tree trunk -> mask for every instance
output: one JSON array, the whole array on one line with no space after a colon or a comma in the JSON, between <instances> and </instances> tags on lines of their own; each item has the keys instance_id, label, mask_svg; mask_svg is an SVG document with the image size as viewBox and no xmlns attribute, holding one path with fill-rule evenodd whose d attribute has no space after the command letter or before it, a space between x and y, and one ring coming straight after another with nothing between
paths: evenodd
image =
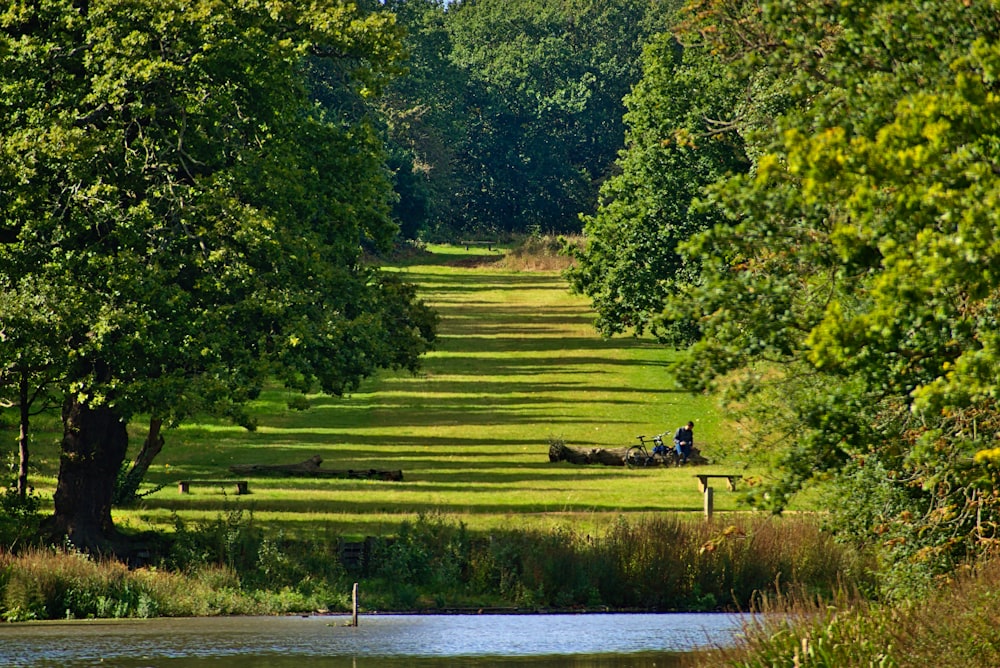
<instances>
[{"instance_id":1,"label":"tree trunk","mask_svg":"<svg viewBox=\"0 0 1000 668\"><path fill-rule=\"evenodd\" d=\"M127 503L135 499L140 485L144 479L148 469L165 444L165 441L161 433L162 419L151 417L147 436L139 452L136 456L130 469L117 493L116 503L122 504Z\"/></svg>"},{"instance_id":2,"label":"tree trunk","mask_svg":"<svg viewBox=\"0 0 1000 668\"><path fill-rule=\"evenodd\" d=\"M20 428L19 435L19 457L17 487L17 492L22 500L26 498L28 486L29 442L30 427L29 384L29 377L27 371L22 370L19 385Z\"/></svg>"},{"instance_id":3,"label":"tree trunk","mask_svg":"<svg viewBox=\"0 0 1000 668\"><path fill-rule=\"evenodd\" d=\"M117 534L111 518L112 496L116 477L126 456L128 436L125 423L113 409L107 406L92 407L73 398L67 400L63 409L64 436L57 487L54 496L54 514L47 523L47 532L51 540L60 541L65 537L76 547L87 552L106 554L115 553Z\"/></svg>"}]
</instances>

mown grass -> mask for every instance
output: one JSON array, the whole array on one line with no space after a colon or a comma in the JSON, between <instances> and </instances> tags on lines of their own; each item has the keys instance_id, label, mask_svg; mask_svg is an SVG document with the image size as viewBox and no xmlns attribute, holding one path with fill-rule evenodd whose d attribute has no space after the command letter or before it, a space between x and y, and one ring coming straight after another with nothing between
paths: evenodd
<instances>
[{"instance_id":1,"label":"mown grass","mask_svg":"<svg viewBox=\"0 0 1000 668\"><path fill-rule=\"evenodd\" d=\"M676 353L639 338L601 339L591 327L592 315L585 300L571 294L557 271L516 271L493 262L498 253L432 246L423 259L398 266L441 314L440 340L419 374L382 374L348 397L309 396L306 411L297 395L269 387L250 408L260 426L252 432L212 418L194 421L166 432L167 445L150 471L141 503L114 511L116 524L139 532L153 528L170 537L158 547L157 569L127 572L115 564L87 565L77 554L42 551L0 562L0 612L9 619L247 613L345 609L349 582L362 579L369 607L392 610L495 607L560 608L706 609L747 605L753 596L790 580L827 596L839 581L863 576L860 558L832 543L812 517L772 519L745 512L737 494L718 489L715 522L701 519L703 499L690 468L638 470L548 462L549 441L554 437L578 448L619 448L692 419L696 421L696 442L710 459L730 450L731 429L712 398L681 392L668 371ZM213 486L192 487L190 495L177 493L178 479L227 478L231 464L293 464L317 454L329 469L401 469L404 482L250 476L250 496L234 497ZM58 422L51 417L35 421L45 429L36 432L33 482L50 505L58 458ZM339 543L376 536L370 562L363 572L346 573L338 558ZM741 462L722 461L696 471L744 473ZM131 426L134 448L143 440L141 420Z\"/></svg>"},{"instance_id":2,"label":"mown grass","mask_svg":"<svg viewBox=\"0 0 1000 668\"><path fill-rule=\"evenodd\" d=\"M682 393L667 370L676 353L646 340L626 337L605 341L595 333L587 301L570 293L558 271L524 272L477 265L479 259L497 257L496 251L434 246L424 261L399 268L441 314L440 339L419 375L383 374L349 397L310 396L308 411L289 409L296 397L280 389L268 389L251 408L260 425L255 433L214 419L191 422L166 433L167 445L148 474L149 485L166 487L146 497L138 508L116 510L116 522L137 529L169 529L175 514L192 521L212 517L233 500L211 487L193 487L190 496L176 493L177 479L226 477L230 464L294 463L319 454L326 468L402 469L403 483L293 478L253 478L250 495L237 501L252 508L259 524L303 536L336 531L360 536L395 532L400 522L426 512L443 513L465 523L473 531L510 525L546 527L561 525L601 527L621 516L634 517L663 512L699 514L703 501L689 469L634 470L549 463L548 438L560 438L575 448L611 448L633 444L637 435L671 431L688 419L696 421L696 441L708 458L720 454L730 431L712 398ZM36 484L47 497L53 485L58 456L52 436L35 447ZM714 498L719 512L739 510L738 496L720 489ZM741 473L740 462L727 462L704 470ZM134 448L142 440L141 422L133 425Z\"/></svg>"}]
</instances>

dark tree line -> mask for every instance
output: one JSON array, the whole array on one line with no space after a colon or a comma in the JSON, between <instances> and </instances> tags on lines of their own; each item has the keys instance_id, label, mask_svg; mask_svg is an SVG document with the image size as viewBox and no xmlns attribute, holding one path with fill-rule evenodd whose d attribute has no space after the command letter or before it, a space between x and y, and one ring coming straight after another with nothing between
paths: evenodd
<instances>
[{"instance_id":1,"label":"dark tree line","mask_svg":"<svg viewBox=\"0 0 1000 668\"><path fill-rule=\"evenodd\" d=\"M487 234L534 229L579 231L579 215L594 212L599 187L615 169L615 158L624 145L623 99L639 78L642 46L666 19L670 2L655 0L604 2L597 0L467 0L446 4L440 0L390 0L384 4L406 30L407 72L391 84L383 103L399 201L395 208L405 236Z\"/></svg>"}]
</instances>

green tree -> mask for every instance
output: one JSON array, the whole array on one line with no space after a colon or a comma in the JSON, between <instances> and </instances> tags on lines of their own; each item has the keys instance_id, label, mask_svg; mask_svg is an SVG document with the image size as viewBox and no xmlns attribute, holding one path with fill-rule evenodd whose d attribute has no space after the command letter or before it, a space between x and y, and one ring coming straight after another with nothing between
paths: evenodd
<instances>
[{"instance_id":1,"label":"green tree","mask_svg":"<svg viewBox=\"0 0 1000 668\"><path fill-rule=\"evenodd\" d=\"M688 342L695 333L693 323L675 320L665 309L666 299L698 277L697 258L685 262L676 252L679 243L719 221L717 212L692 212L691 204L702 188L728 174L746 171L749 165L740 133L739 104L748 85L748 78L732 74L721 61L697 46L686 48L667 32L653 40L643 53L643 77L626 100L627 145L618 162L621 172L607 181L601 191L601 203L596 215L584 217L587 247L576 254L578 263L569 273L575 289L590 296L598 313L597 328L606 335L650 330L661 339L679 344Z\"/></svg>"},{"instance_id":2,"label":"green tree","mask_svg":"<svg viewBox=\"0 0 1000 668\"><path fill-rule=\"evenodd\" d=\"M421 233L449 225L453 217L454 194L459 188L460 181L456 166L456 155L465 130L463 100L468 75L451 61L451 39L446 26L446 6L443 0L387 0L382 6L383 11L393 12L400 26L407 30L404 40L406 72L391 81L379 102L379 107L385 117L390 151L390 166L395 176L395 188L398 198L392 214L400 223L401 233L405 238L416 239Z\"/></svg>"},{"instance_id":3,"label":"green tree","mask_svg":"<svg viewBox=\"0 0 1000 668\"><path fill-rule=\"evenodd\" d=\"M15 290L0 290L0 311L3 315L3 326L0 330L0 408L16 410L19 427L16 480L14 488L19 498L24 499L29 491L29 469L31 442L31 419L41 413L59 409L58 395L52 392L60 380L62 353L59 346L62 340L58 316L52 309L53 300L46 297L46 286L36 284L29 279L19 281Z\"/></svg>"},{"instance_id":4,"label":"green tree","mask_svg":"<svg viewBox=\"0 0 1000 668\"><path fill-rule=\"evenodd\" d=\"M171 423L199 410L231 414L274 376L297 389L319 388L338 395L380 367L413 367L433 336L433 315L415 299L414 289L362 263L361 244L387 244L396 231L388 218L390 188L378 137L366 119L367 99L381 88L397 61L400 38L389 15L362 13L352 5L253 0L168 0L157 2L51 0L39 3L15 3L0 12L0 153L0 282L7 304L35 285L45 286L59 336L48 355L62 380L64 438L50 535L99 552L123 548L110 516L112 490L127 450L126 423L139 412ZM21 324L0 312L0 331Z\"/></svg>"},{"instance_id":5,"label":"green tree","mask_svg":"<svg viewBox=\"0 0 1000 668\"><path fill-rule=\"evenodd\" d=\"M465 113L465 139L456 155L462 177L455 204L455 227L521 231L533 227L574 230L579 228L578 213L593 210L599 185L607 176L624 141L622 99L639 77L638 59L660 5L652 0L634 0L612 3L584 0L541 2L534 0L468 0L452 4L445 16L452 43L452 60L467 73L468 83L463 102Z\"/></svg>"},{"instance_id":6,"label":"green tree","mask_svg":"<svg viewBox=\"0 0 1000 668\"><path fill-rule=\"evenodd\" d=\"M693 28L727 54L725 35L744 35L733 67L763 69L783 84L793 100L761 142L754 170L713 187L705 208L723 212L729 220L700 234L682 250L704 264L698 285L672 306L686 317L697 319L704 331L683 373L696 387L724 381L742 400L768 399L769 417L755 443L774 443L782 476L764 492L776 508L814 475L848 469L850 479L884 490L869 507L843 509L864 516L860 531L879 544L888 562L913 574L916 563L925 581L996 538L997 401L1000 355L998 344L996 206L1000 185L1000 112L996 72L1000 63L1000 18L995 3L773 1L742 23L732 19L733 2L703 1Z\"/></svg>"}]
</instances>

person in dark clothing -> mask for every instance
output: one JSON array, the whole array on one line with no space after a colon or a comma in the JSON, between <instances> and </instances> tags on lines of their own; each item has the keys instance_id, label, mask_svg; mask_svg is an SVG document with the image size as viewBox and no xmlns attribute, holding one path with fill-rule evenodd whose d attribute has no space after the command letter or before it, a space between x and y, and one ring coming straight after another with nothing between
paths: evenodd
<instances>
[{"instance_id":1,"label":"person in dark clothing","mask_svg":"<svg viewBox=\"0 0 1000 668\"><path fill-rule=\"evenodd\" d=\"M693 433L694 423L690 421L686 425L677 429L674 438L674 445L681 464L686 464L693 447Z\"/></svg>"}]
</instances>

